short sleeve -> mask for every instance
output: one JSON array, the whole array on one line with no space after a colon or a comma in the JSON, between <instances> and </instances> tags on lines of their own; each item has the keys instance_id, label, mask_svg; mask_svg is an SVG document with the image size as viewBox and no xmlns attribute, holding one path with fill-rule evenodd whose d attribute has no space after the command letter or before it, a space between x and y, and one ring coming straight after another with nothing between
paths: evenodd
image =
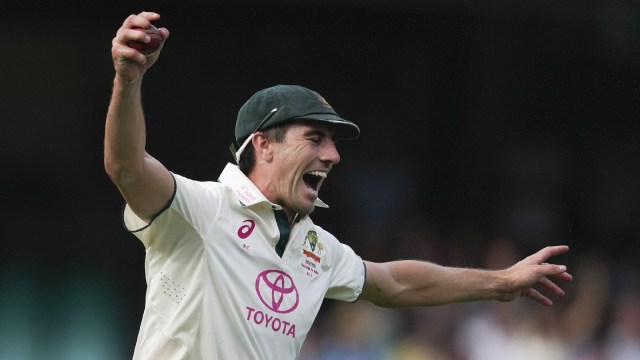
<instances>
[{"instance_id":1,"label":"short sleeve","mask_svg":"<svg viewBox=\"0 0 640 360\"><path fill-rule=\"evenodd\" d=\"M331 258L331 266L332 278L331 283L325 295L325 298L352 302L357 300L363 290L365 279L365 266L363 260L354 252L352 248L339 242L331 235L329 236L336 242L332 245Z\"/></svg>"}]
</instances>

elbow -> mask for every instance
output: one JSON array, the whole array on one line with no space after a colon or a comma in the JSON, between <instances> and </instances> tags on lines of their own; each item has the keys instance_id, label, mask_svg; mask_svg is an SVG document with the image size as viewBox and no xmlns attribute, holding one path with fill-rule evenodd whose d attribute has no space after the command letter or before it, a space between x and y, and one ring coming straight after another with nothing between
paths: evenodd
<instances>
[{"instance_id":1,"label":"elbow","mask_svg":"<svg viewBox=\"0 0 640 360\"><path fill-rule=\"evenodd\" d=\"M360 299L368 301L379 307L393 309L403 308L407 307L403 301L403 297L407 289L401 282L397 281L397 277L394 274L392 263L383 263L365 262L367 271L363 292L360 297Z\"/></svg>"},{"instance_id":2,"label":"elbow","mask_svg":"<svg viewBox=\"0 0 640 360\"><path fill-rule=\"evenodd\" d=\"M374 300L371 301L377 306L388 309L403 309L412 308L418 306L426 306L430 305L426 302L421 302L415 301L411 294L406 293L402 291L398 290L399 291L387 293L383 296L379 296Z\"/></svg>"},{"instance_id":3,"label":"elbow","mask_svg":"<svg viewBox=\"0 0 640 360\"><path fill-rule=\"evenodd\" d=\"M406 309L410 308L419 307L429 306L432 304L424 303L414 303L400 297L389 297L385 298L381 298L370 300L373 304L379 307L387 309Z\"/></svg>"},{"instance_id":4,"label":"elbow","mask_svg":"<svg viewBox=\"0 0 640 360\"><path fill-rule=\"evenodd\" d=\"M393 301L389 299L378 299L376 300L370 301L375 305L382 308L389 309L403 309L408 307L400 305Z\"/></svg>"},{"instance_id":5,"label":"elbow","mask_svg":"<svg viewBox=\"0 0 640 360\"><path fill-rule=\"evenodd\" d=\"M130 183L136 179L139 172L139 167L128 165L112 157L105 155L104 160L104 165L105 171L108 176L112 182L118 186Z\"/></svg>"},{"instance_id":6,"label":"elbow","mask_svg":"<svg viewBox=\"0 0 640 360\"><path fill-rule=\"evenodd\" d=\"M368 301L375 305L379 307L390 309L402 309L410 306L402 299L404 299L402 290L398 289L381 289L376 286L372 286L367 289L367 291L362 294L361 299Z\"/></svg>"}]
</instances>

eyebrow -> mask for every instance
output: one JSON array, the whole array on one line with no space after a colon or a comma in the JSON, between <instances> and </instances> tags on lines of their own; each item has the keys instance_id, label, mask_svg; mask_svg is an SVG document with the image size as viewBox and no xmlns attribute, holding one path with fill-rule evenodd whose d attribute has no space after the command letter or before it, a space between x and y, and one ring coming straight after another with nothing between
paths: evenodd
<instances>
[{"instance_id":1,"label":"eyebrow","mask_svg":"<svg viewBox=\"0 0 640 360\"><path fill-rule=\"evenodd\" d=\"M327 138L331 139L335 142L339 141L337 140L335 132L328 128L320 129L314 128L316 129L310 129L306 131L304 131L303 136L306 137L318 136L322 138L322 139Z\"/></svg>"},{"instance_id":2,"label":"eyebrow","mask_svg":"<svg viewBox=\"0 0 640 360\"><path fill-rule=\"evenodd\" d=\"M305 136L310 136L317 135L324 136L328 136L327 131L325 131L317 129L311 129L306 131L302 134Z\"/></svg>"},{"instance_id":3,"label":"eyebrow","mask_svg":"<svg viewBox=\"0 0 640 360\"><path fill-rule=\"evenodd\" d=\"M303 132L304 136L317 135L321 135L327 137L334 137L336 132L334 128L332 127L318 124L314 124L308 129Z\"/></svg>"}]
</instances>

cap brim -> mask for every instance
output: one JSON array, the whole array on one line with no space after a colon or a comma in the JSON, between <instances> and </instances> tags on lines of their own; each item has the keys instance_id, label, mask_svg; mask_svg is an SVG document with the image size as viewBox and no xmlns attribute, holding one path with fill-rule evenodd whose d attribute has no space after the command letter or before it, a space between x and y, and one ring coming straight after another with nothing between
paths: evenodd
<instances>
[{"instance_id":1,"label":"cap brim","mask_svg":"<svg viewBox=\"0 0 640 360\"><path fill-rule=\"evenodd\" d=\"M354 123L331 114L312 114L294 118L293 120L306 120L326 122L333 124L336 132L335 137L341 140L345 140L354 139L358 137L360 133L359 127Z\"/></svg>"}]
</instances>

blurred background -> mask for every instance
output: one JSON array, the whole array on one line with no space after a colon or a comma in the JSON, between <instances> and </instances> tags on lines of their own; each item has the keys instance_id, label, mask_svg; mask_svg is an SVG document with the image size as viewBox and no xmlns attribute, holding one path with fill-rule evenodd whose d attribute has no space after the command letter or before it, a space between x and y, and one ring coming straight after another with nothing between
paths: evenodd
<instances>
[{"instance_id":1,"label":"blurred background","mask_svg":"<svg viewBox=\"0 0 640 360\"><path fill-rule=\"evenodd\" d=\"M122 200L101 166L103 127L112 84L111 40L127 14L154 9L172 33L157 65L146 74L143 92L148 131L148 150L176 173L200 180L214 180L231 157L229 151L237 110L254 91L279 83L301 84L320 92L343 117L359 123L362 133L358 140L339 144L342 160L323 187L322 197L332 208L316 210L314 220L370 261L420 258L452 266L503 268L545 245L569 244L572 252L554 260L568 264L576 279L567 289L568 294L550 310L525 299L510 303L470 303L414 310L382 310L366 304L325 303L300 357L307 360L344 359L640 359L640 246L640 144L640 2L622 0L588 1L393 1L389 0L257 1L6 1L0 14L0 211L0 359L131 359L144 304L144 247L121 226Z\"/></svg>"}]
</instances>

